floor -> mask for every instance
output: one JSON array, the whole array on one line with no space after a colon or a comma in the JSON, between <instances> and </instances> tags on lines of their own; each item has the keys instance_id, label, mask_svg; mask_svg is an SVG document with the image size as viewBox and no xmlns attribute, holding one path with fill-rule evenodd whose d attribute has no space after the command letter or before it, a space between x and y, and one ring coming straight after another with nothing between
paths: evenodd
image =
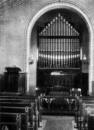
<instances>
[{"instance_id":1,"label":"floor","mask_svg":"<svg viewBox=\"0 0 94 130\"><path fill-rule=\"evenodd\" d=\"M42 121L40 125L41 127L40 126L39 130L78 130L74 128L75 122L74 121L74 117L70 116L43 116L42 119Z\"/></svg>"}]
</instances>

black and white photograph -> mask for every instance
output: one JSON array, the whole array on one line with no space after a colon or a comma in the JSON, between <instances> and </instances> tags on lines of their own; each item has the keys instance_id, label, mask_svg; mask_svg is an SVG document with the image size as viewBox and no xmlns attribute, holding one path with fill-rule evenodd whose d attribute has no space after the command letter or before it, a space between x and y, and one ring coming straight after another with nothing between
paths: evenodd
<instances>
[{"instance_id":1,"label":"black and white photograph","mask_svg":"<svg viewBox=\"0 0 94 130\"><path fill-rule=\"evenodd\" d=\"M94 130L94 0L0 0L0 130Z\"/></svg>"}]
</instances>

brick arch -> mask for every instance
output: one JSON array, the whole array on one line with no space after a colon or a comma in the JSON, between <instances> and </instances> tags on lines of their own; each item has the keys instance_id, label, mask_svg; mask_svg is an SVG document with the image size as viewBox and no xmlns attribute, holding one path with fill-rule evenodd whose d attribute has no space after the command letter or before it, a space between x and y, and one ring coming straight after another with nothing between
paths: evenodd
<instances>
[{"instance_id":1,"label":"brick arch","mask_svg":"<svg viewBox=\"0 0 94 130\"><path fill-rule=\"evenodd\" d=\"M27 57L26 61L27 65L26 67L27 77L27 92L29 92L29 75L30 77L29 72L29 62L30 50L30 46L32 38L31 36L33 28L35 24L42 15L49 11L56 9L65 9L72 10L76 12L83 18L88 28L89 34L89 45L90 43L89 50L89 55L90 59L93 59L93 47L92 49L93 41L93 31L91 23L88 17L84 12L85 11L83 11L78 7L72 4L68 3L62 3L56 2L58 3L53 3L48 5L44 7L40 10L39 10L37 14L35 14L35 15L31 20L29 24L29 26L27 32ZM93 60L90 60L89 63L89 92L88 92L90 96L92 93L92 86L93 72L92 73L93 67Z\"/></svg>"}]
</instances>

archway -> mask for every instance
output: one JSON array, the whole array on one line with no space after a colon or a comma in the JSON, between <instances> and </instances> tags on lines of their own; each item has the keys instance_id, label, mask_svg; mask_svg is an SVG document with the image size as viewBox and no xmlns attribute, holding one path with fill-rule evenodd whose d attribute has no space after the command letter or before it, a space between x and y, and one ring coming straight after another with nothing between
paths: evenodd
<instances>
[{"instance_id":1,"label":"archway","mask_svg":"<svg viewBox=\"0 0 94 130\"><path fill-rule=\"evenodd\" d=\"M63 3L55 3L50 5L49 5L40 10L33 18L30 23L28 30L27 45L27 92L31 91L30 90L30 78L29 80L31 72L30 71L30 65L28 61L31 56L32 59L32 54L30 54L30 47L32 43L31 44L32 39L32 35L31 37L34 27L38 25L36 24L39 24L39 20L44 17L44 16L49 15L49 11L50 13L52 12L56 12L57 10L62 12L62 10L65 11L65 12L70 10L71 11L70 15L72 15L73 12L75 12L74 15L76 15L76 13L79 17L81 22L81 20L83 20L83 24L81 23L83 26L85 22L85 28L83 29L87 29L85 30L84 31L88 30L87 31L88 35L88 46L89 44L88 50L87 50L89 54L88 55L87 57L86 54L83 54L83 57L80 58L84 58L82 59L86 60L88 56L88 60L87 63L89 62L88 68L89 72L88 71L89 75L89 84L88 93L91 94L92 92L92 70L91 72L92 68L92 60L91 60L89 60L90 56L91 58L92 59L92 47L91 47L93 42L92 29L90 22L88 19L88 18L80 9L75 6L71 4L65 3L61 4ZM37 56L37 55L36 55L35 62L34 66L35 65L37 67L36 65L38 57ZM36 83L35 85L31 83L31 86L36 86ZM36 54L37 54L37 52L39 51L37 50L36 49ZM35 72L36 74L36 71ZM35 76L36 78L36 75Z\"/></svg>"}]
</instances>

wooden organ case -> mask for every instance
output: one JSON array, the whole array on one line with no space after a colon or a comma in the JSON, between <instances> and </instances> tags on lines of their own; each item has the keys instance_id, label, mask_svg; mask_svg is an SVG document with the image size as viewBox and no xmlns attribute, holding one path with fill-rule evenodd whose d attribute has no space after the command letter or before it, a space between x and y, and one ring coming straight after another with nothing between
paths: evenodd
<instances>
[{"instance_id":1,"label":"wooden organ case","mask_svg":"<svg viewBox=\"0 0 94 130\"><path fill-rule=\"evenodd\" d=\"M78 31L74 28L74 26L70 23L59 13L48 23L47 24L43 29L39 29L38 34L38 56L37 75L37 86L38 86L41 93L44 93L48 95L69 95L72 88L81 88L81 69L80 50L80 35Z\"/></svg>"}]
</instances>

